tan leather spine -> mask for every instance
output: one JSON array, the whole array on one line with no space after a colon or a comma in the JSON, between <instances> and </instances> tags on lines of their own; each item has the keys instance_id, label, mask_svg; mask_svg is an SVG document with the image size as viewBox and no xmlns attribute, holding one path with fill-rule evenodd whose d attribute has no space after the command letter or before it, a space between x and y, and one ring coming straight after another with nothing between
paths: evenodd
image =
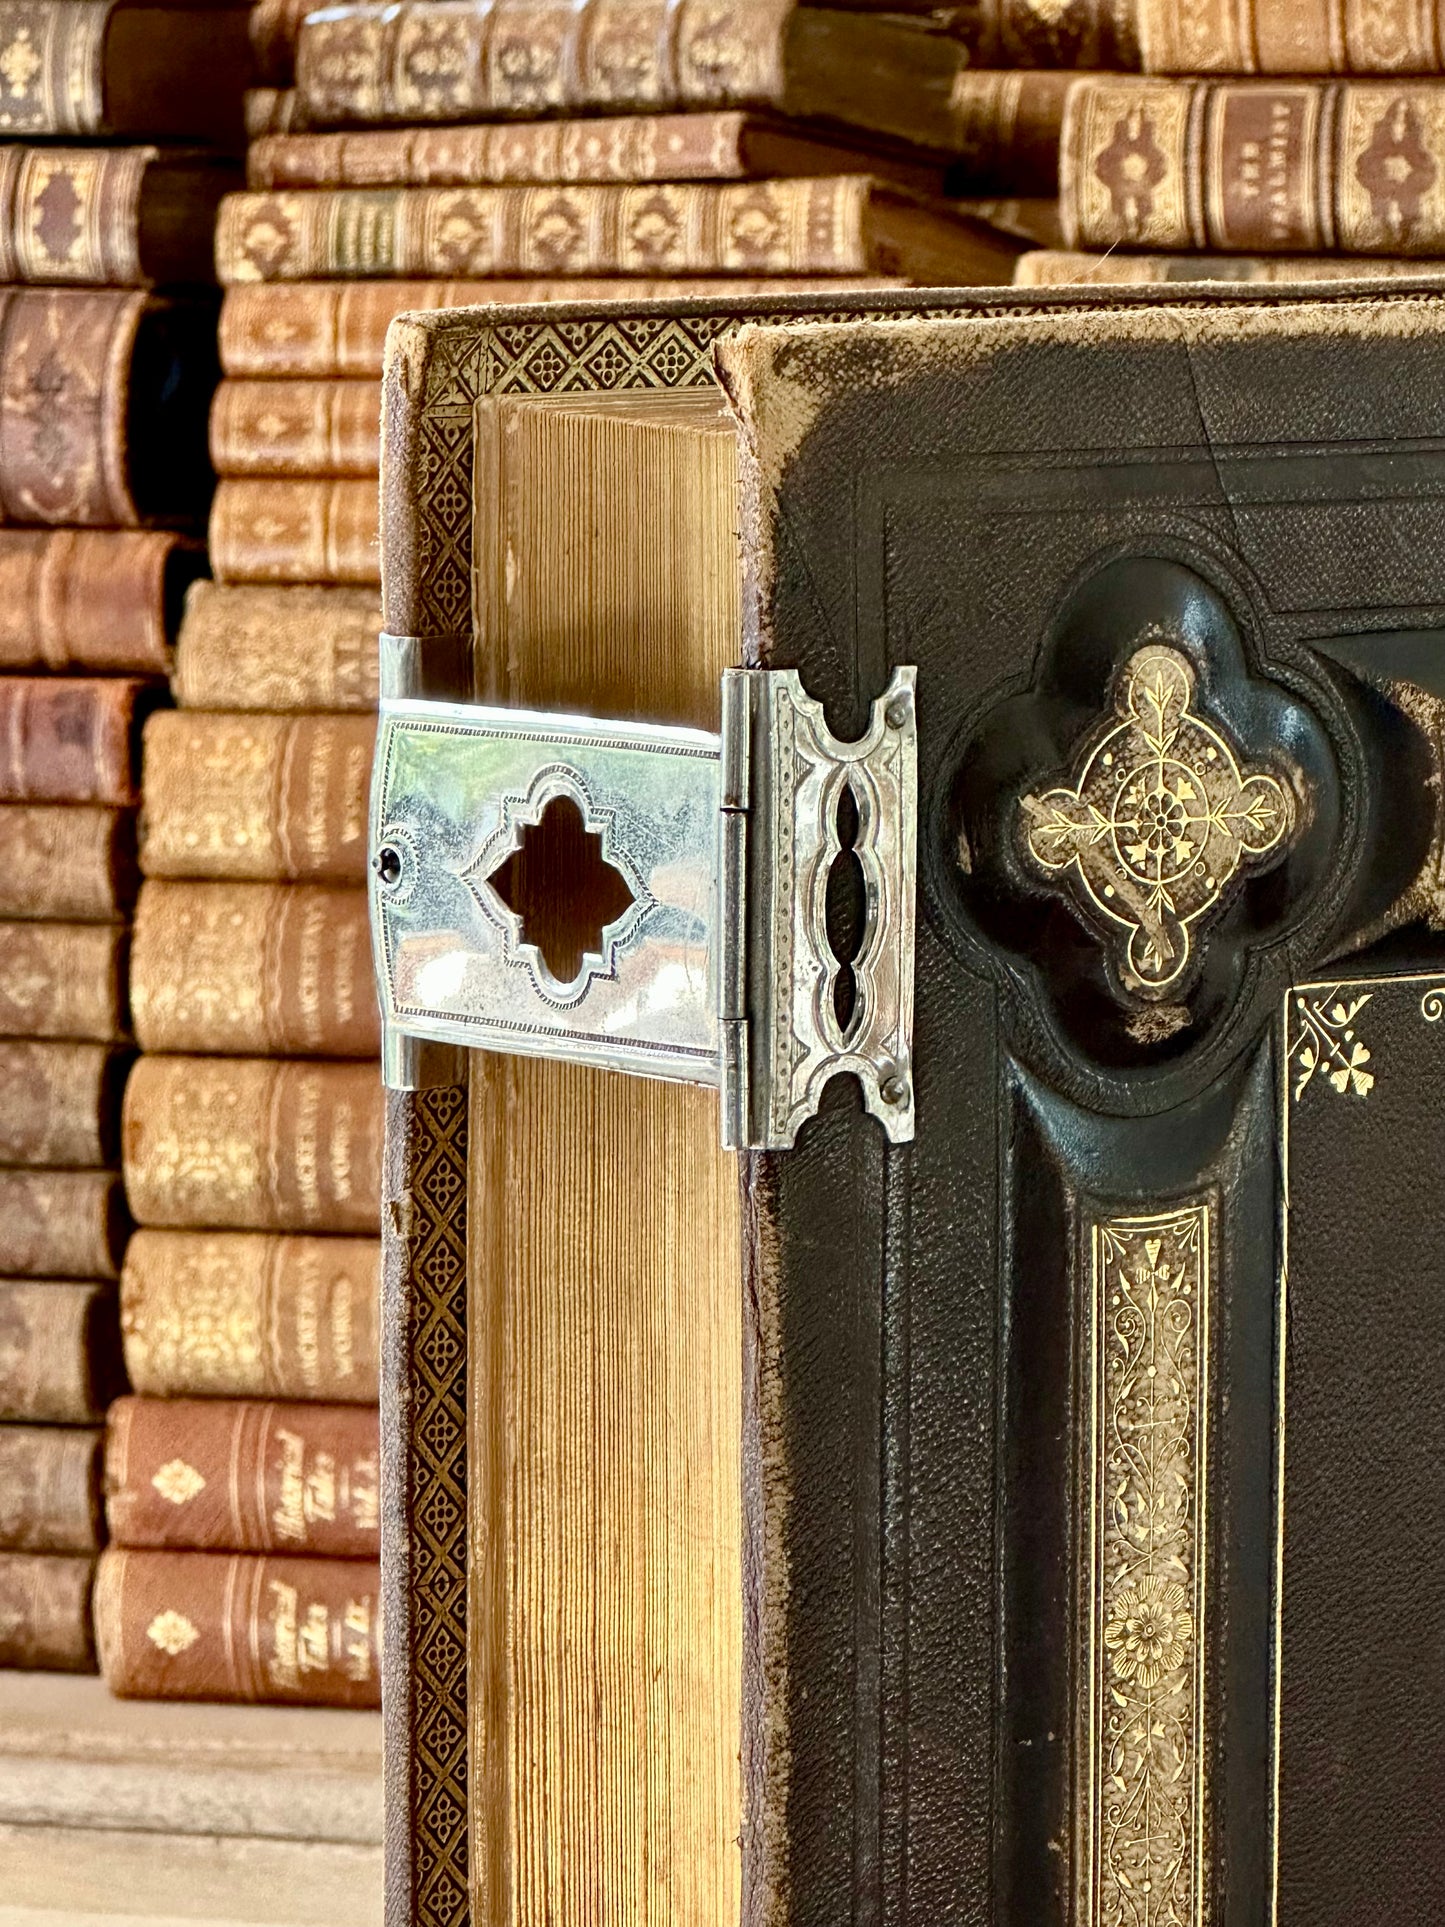
<instances>
[{"instance_id":1,"label":"tan leather spine","mask_svg":"<svg viewBox=\"0 0 1445 1927\"><path fill-rule=\"evenodd\" d=\"M681 282L673 278L618 277L366 281L347 284L318 281L255 283L228 288L222 302L220 333L221 364L228 376L277 378L291 376L380 378L387 326L400 313L478 305L518 305L562 301L648 300L683 295L732 299L753 294L783 295L838 288L838 283L795 277L697 277ZM901 278L883 275L849 277L849 289L904 286Z\"/></svg>"},{"instance_id":2,"label":"tan leather spine","mask_svg":"<svg viewBox=\"0 0 1445 1927\"><path fill-rule=\"evenodd\" d=\"M9 84L0 103L0 134L9 140L32 135L96 135L104 130L104 49L112 6L104 3L80 8L61 0L0 0L0 73L14 70L24 77L24 85Z\"/></svg>"},{"instance_id":3,"label":"tan leather spine","mask_svg":"<svg viewBox=\"0 0 1445 1927\"><path fill-rule=\"evenodd\" d=\"M123 1163L129 1205L139 1223L164 1227L375 1234L378 1229L383 1094L375 1065L299 1060L186 1057L141 1057L126 1087L122 1120Z\"/></svg>"},{"instance_id":4,"label":"tan leather spine","mask_svg":"<svg viewBox=\"0 0 1445 1927\"><path fill-rule=\"evenodd\" d=\"M86 1281L0 1278L0 1420L64 1426L83 1425L103 1418L108 1400L122 1388L116 1295L112 1284Z\"/></svg>"},{"instance_id":5,"label":"tan leather spine","mask_svg":"<svg viewBox=\"0 0 1445 1927\"><path fill-rule=\"evenodd\" d=\"M0 1667L34 1670L95 1672L96 1660L91 1621L91 1594L96 1562L92 1557L0 1551Z\"/></svg>"},{"instance_id":6,"label":"tan leather spine","mask_svg":"<svg viewBox=\"0 0 1445 1927\"><path fill-rule=\"evenodd\" d=\"M337 585L227 585L203 580L190 588L177 645L172 691L181 707L216 710L367 712L376 708L378 685L377 636L381 627L379 599L373 590Z\"/></svg>"},{"instance_id":7,"label":"tan leather spine","mask_svg":"<svg viewBox=\"0 0 1445 1927\"><path fill-rule=\"evenodd\" d=\"M0 1551L72 1554L94 1552L102 1542L101 1471L101 1429L70 1426L0 1425Z\"/></svg>"},{"instance_id":8,"label":"tan leather spine","mask_svg":"<svg viewBox=\"0 0 1445 1927\"><path fill-rule=\"evenodd\" d=\"M31 283L70 283L119 287L138 286L143 280L140 256L141 193L146 169L159 153L155 148L37 148L6 149L5 210L6 218L5 279Z\"/></svg>"},{"instance_id":9,"label":"tan leather spine","mask_svg":"<svg viewBox=\"0 0 1445 1927\"><path fill-rule=\"evenodd\" d=\"M129 810L82 806L0 805L0 914L8 918L27 917L93 921L114 920L126 913L134 899L137 880L134 813Z\"/></svg>"},{"instance_id":10,"label":"tan leather spine","mask_svg":"<svg viewBox=\"0 0 1445 1927\"><path fill-rule=\"evenodd\" d=\"M0 676L0 801L129 804L136 800L133 748L137 718L148 684L129 678L88 679Z\"/></svg>"},{"instance_id":11,"label":"tan leather spine","mask_svg":"<svg viewBox=\"0 0 1445 1927\"><path fill-rule=\"evenodd\" d=\"M1179 82L1101 80L1075 82L1066 111L1061 173L1061 214L1070 245L1302 254L1329 249L1401 257L1445 253L1445 90L1437 83L1399 84L1301 81Z\"/></svg>"},{"instance_id":12,"label":"tan leather spine","mask_svg":"<svg viewBox=\"0 0 1445 1927\"><path fill-rule=\"evenodd\" d=\"M1133 0L1143 70L1163 74L1418 74L1442 71L1441 13L1429 0L1252 0Z\"/></svg>"},{"instance_id":13,"label":"tan leather spine","mask_svg":"<svg viewBox=\"0 0 1445 1927\"><path fill-rule=\"evenodd\" d=\"M221 715L192 711L167 711L150 718L145 735L145 792L141 861L146 875L223 880L364 883L370 765L375 731L372 719L364 716Z\"/></svg>"},{"instance_id":14,"label":"tan leather spine","mask_svg":"<svg viewBox=\"0 0 1445 1927\"><path fill-rule=\"evenodd\" d=\"M0 671L34 668L166 674L170 655L167 625L167 573L193 546L167 532L4 529L0 531Z\"/></svg>"},{"instance_id":15,"label":"tan leather spine","mask_svg":"<svg viewBox=\"0 0 1445 1927\"><path fill-rule=\"evenodd\" d=\"M130 989L137 1039L145 1051L374 1058L380 1050L379 1014L374 986L366 893L358 889L284 883L170 882L153 879L142 886L134 926Z\"/></svg>"},{"instance_id":16,"label":"tan leather spine","mask_svg":"<svg viewBox=\"0 0 1445 1927\"><path fill-rule=\"evenodd\" d=\"M283 135L255 141L247 155L247 184L253 190L308 188L669 181L741 178L748 172L743 146L751 122L743 113L725 112L678 115L654 115Z\"/></svg>"},{"instance_id":17,"label":"tan leather spine","mask_svg":"<svg viewBox=\"0 0 1445 1927\"><path fill-rule=\"evenodd\" d=\"M419 0L405 0L384 13L360 7L332 9L324 20L311 19L300 29L296 58L297 84L309 114L319 122L459 120L498 115L537 116L585 107L643 111L777 102L782 94L783 30L792 0L744 0L736 5L714 0L530 0L497 0L461 9Z\"/></svg>"},{"instance_id":18,"label":"tan leather spine","mask_svg":"<svg viewBox=\"0 0 1445 1927\"><path fill-rule=\"evenodd\" d=\"M228 476L315 477L377 477L380 463L380 387L371 382L297 380L256 382L227 379L216 388L210 420L211 457L218 474Z\"/></svg>"},{"instance_id":19,"label":"tan leather spine","mask_svg":"<svg viewBox=\"0 0 1445 1927\"><path fill-rule=\"evenodd\" d=\"M217 579L233 582L379 584L378 493L376 480L262 480L235 478L218 483L210 517L210 554Z\"/></svg>"},{"instance_id":20,"label":"tan leather spine","mask_svg":"<svg viewBox=\"0 0 1445 1927\"><path fill-rule=\"evenodd\" d=\"M153 1396L270 1397L375 1403L379 1372L379 1243L371 1238L268 1235L238 1232L141 1229L128 1244L119 1288L125 1365L135 1391Z\"/></svg>"},{"instance_id":21,"label":"tan leather spine","mask_svg":"<svg viewBox=\"0 0 1445 1927\"><path fill-rule=\"evenodd\" d=\"M58 1279L116 1279L130 1223L119 1177L110 1171L0 1169L0 1276Z\"/></svg>"},{"instance_id":22,"label":"tan leather spine","mask_svg":"<svg viewBox=\"0 0 1445 1927\"><path fill-rule=\"evenodd\" d=\"M705 273L842 275L864 273L872 266L865 219L873 186L866 175L741 183L442 188L347 189L231 195L222 204L216 240L218 275L227 284L336 275L683 275Z\"/></svg>"},{"instance_id":23,"label":"tan leather spine","mask_svg":"<svg viewBox=\"0 0 1445 1927\"><path fill-rule=\"evenodd\" d=\"M345 1404L123 1397L111 1406L107 1419L105 1458L106 1519L113 1542L131 1547L302 1553L331 1557L379 1558L378 1499L379 1442L376 1410Z\"/></svg>"},{"instance_id":24,"label":"tan leather spine","mask_svg":"<svg viewBox=\"0 0 1445 1927\"><path fill-rule=\"evenodd\" d=\"M362 1560L282 1558L198 1552L139 1551L111 1548L101 1555L96 1577L94 1619L101 1669L112 1692L123 1697L374 1706L380 1704L376 1565Z\"/></svg>"},{"instance_id":25,"label":"tan leather spine","mask_svg":"<svg viewBox=\"0 0 1445 1927\"><path fill-rule=\"evenodd\" d=\"M248 142L254 142L269 137L299 131L305 124L294 87L252 87L245 91L243 99L245 131Z\"/></svg>"},{"instance_id":26,"label":"tan leather spine","mask_svg":"<svg viewBox=\"0 0 1445 1927\"><path fill-rule=\"evenodd\" d=\"M119 1042L130 1033L124 975L129 938L122 927L98 924L66 924L30 921L0 924L0 1036Z\"/></svg>"},{"instance_id":27,"label":"tan leather spine","mask_svg":"<svg viewBox=\"0 0 1445 1927\"><path fill-rule=\"evenodd\" d=\"M1212 280L1235 283L1286 284L1293 282L1387 279L1424 273L1445 277L1445 259L1427 260L1349 256L1251 256L1216 254L1140 254L1040 249L1021 256L1014 277L1015 286L1154 285Z\"/></svg>"},{"instance_id":28,"label":"tan leather spine","mask_svg":"<svg viewBox=\"0 0 1445 1927\"><path fill-rule=\"evenodd\" d=\"M112 1163L116 1154L119 1099L128 1053L98 1043L40 1042L0 1038L0 1164L51 1167L96 1167Z\"/></svg>"},{"instance_id":29,"label":"tan leather spine","mask_svg":"<svg viewBox=\"0 0 1445 1927\"><path fill-rule=\"evenodd\" d=\"M144 293L97 289L20 289L8 293L0 325L0 516L9 521L132 528L141 519L128 488L126 402L134 340L148 299Z\"/></svg>"}]
</instances>

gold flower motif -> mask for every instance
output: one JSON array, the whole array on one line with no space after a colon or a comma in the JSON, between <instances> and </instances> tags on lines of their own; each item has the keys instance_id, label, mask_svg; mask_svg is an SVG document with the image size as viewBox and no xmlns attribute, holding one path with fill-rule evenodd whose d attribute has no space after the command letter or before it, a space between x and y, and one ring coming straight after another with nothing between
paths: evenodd
<instances>
[{"instance_id":1,"label":"gold flower motif","mask_svg":"<svg viewBox=\"0 0 1445 1927\"><path fill-rule=\"evenodd\" d=\"M147 1636L158 1649L171 1657L177 1657L195 1643L199 1636L197 1629L188 1618L173 1609L167 1609L152 1620L147 1629Z\"/></svg>"},{"instance_id":2,"label":"gold flower motif","mask_svg":"<svg viewBox=\"0 0 1445 1927\"><path fill-rule=\"evenodd\" d=\"M207 1482L200 1472L183 1459L175 1458L162 1465L152 1477L151 1483L160 1496L171 1504L179 1506L194 1498L204 1489Z\"/></svg>"},{"instance_id":3,"label":"gold flower motif","mask_svg":"<svg viewBox=\"0 0 1445 1927\"><path fill-rule=\"evenodd\" d=\"M1123 1590L1113 1601L1104 1634L1105 1645L1111 1654L1113 1670L1124 1681L1136 1680L1149 1689L1182 1664L1194 1637L1194 1622L1186 1590L1178 1583L1151 1576Z\"/></svg>"}]
</instances>

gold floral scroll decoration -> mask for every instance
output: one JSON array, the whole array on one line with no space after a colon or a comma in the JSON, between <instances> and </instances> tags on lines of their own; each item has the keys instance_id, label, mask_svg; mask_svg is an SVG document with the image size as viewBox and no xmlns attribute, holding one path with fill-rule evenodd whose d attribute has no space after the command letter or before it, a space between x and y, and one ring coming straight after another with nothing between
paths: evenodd
<instances>
[{"instance_id":1,"label":"gold floral scroll decoration","mask_svg":"<svg viewBox=\"0 0 1445 1927\"><path fill-rule=\"evenodd\" d=\"M1158 1216L1101 1220L1092 1226L1091 1423L1087 1496L1084 1759L1087 1927L1201 1927L1204 1912L1203 1775L1204 1468L1206 1463L1207 1320L1210 1208L1201 1204Z\"/></svg>"},{"instance_id":2,"label":"gold floral scroll decoration","mask_svg":"<svg viewBox=\"0 0 1445 1927\"><path fill-rule=\"evenodd\" d=\"M1074 783L1023 797L1021 805L1027 855L1046 876L1063 876L1079 911L1105 941L1126 990L1145 998L1163 997L1177 986L1189 963L1196 930L1216 907L1237 871L1258 863L1292 833L1295 811L1290 793L1273 774L1242 766L1229 740L1194 709L1195 673L1187 657L1165 645L1148 645L1128 660L1115 688L1115 716L1089 744Z\"/></svg>"}]
</instances>

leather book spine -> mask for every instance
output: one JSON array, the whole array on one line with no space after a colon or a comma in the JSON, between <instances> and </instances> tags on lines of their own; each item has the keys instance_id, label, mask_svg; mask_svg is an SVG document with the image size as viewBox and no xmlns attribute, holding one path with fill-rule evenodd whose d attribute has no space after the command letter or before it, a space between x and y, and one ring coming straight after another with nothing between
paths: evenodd
<instances>
[{"instance_id":1,"label":"leather book spine","mask_svg":"<svg viewBox=\"0 0 1445 1927\"><path fill-rule=\"evenodd\" d=\"M166 531L4 530L0 530L0 671L36 670L166 674L170 666L170 643L182 589L205 565L201 547Z\"/></svg>"},{"instance_id":2,"label":"leather book spine","mask_svg":"<svg viewBox=\"0 0 1445 1927\"><path fill-rule=\"evenodd\" d=\"M0 1037L66 1039L104 1043L122 1041L129 1033L125 978L128 937L122 926L94 924L66 924L30 921L0 924Z\"/></svg>"},{"instance_id":3,"label":"leather book spine","mask_svg":"<svg viewBox=\"0 0 1445 1927\"><path fill-rule=\"evenodd\" d=\"M380 467L380 392L378 383L316 380L251 382L227 379L216 389L209 432L213 463L220 476L375 478Z\"/></svg>"},{"instance_id":4,"label":"leather book spine","mask_svg":"<svg viewBox=\"0 0 1445 1927\"><path fill-rule=\"evenodd\" d=\"M148 296L104 289L21 289L6 293L0 320L0 520L25 523L131 527L142 519L129 485L128 400L135 345Z\"/></svg>"},{"instance_id":5,"label":"leather book spine","mask_svg":"<svg viewBox=\"0 0 1445 1927\"><path fill-rule=\"evenodd\" d=\"M140 1224L159 1227L376 1234L378 1223L383 1098L375 1065L303 1060L142 1056L135 1065L126 1088L122 1117L123 1167L130 1206Z\"/></svg>"},{"instance_id":6,"label":"leather book spine","mask_svg":"<svg viewBox=\"0 0 1445 1927\"><path fill-rule=\"evenodd\" d=\"M245 91L243 105L246 138L250 144L271 137L301 131L305 122L294 87L251 87Z\"/></svg>"},{"instance_id":7,"label":"leather book spine","mask_svg":"<svg viewBox=\"0 0 1445 1927\"><path fill-rule=\"evenodd\" d=\"M1039 4L1039 0L988 0L969 23L965 36L973 63L979 67L1134 71L1141 62L1137 16L1151 0L1067 0L1065 5ZM1165 0L1165 4L1188 7L1193 0Z\"/></svg>"},{"instance_id":8,"label":"leather book spine","mask_svg":"<svg viewBox=\"0 0 1445 1927\"><path fill-rule=\"evenodd\" d=\"M127 1246L120 1288L121 1322L126 1371L136 1392L153 1397L258 1397L376 1403L379 1378L379 1243L373 1238L271 1235L239 1232L142 1229Z\"/></svg>"},{"instance_id":9,"label":"leather book spine","mask_svg":"<svg viewBox=\"0 0 1445 1927\"><path fill-rule=\"evenodd\" d=\"M227 880L364 883L370 772L375 726L370 716L218 715L195 711L162 711L150 719L145 736L145 804L142 822L141 867L149 876Z\"/></svg>"},{"instance_id":10,"label":"leather book spine","mask_svg":"<svg viewBox=\"0 0 1445 1927\"><path fill-rule=\"evenodd\" d=\"M977 71L965 68L955 76L950 100L951 128L950 153L961 181L975 194L994 190L1014 196L1053 196L1058 188L1060 142L1065 105L1074 77L1065 72L1017 71Z\"/></svg>"},{"instance_id":11,"label":"leather book spine","mask_svg":"<svg viewBox=\"0 0 1445 1927\"><path fill-rule=\"evenodd\" d=\"M181 707L203 710L255 710L277 712L371 712L378 701L378 656L376 639L381 627L379 600L374 591L338 585L226 585L204 580L189 590L177 645L172 691Z\"/></svg>"},{"instance_id":12,"label":"leather book spine","mask_svg":"<svg viewBox=\"0 0 1445 1927\"><path fill-rule=\"evenodd\" d=\"M56 148L13 146L0 150L0 269L6 282L134 287L145 283L141 255L142 190L148 168L157 158L156 148Z\"/></svg>"},{"instance_id":13,"label":"leather book spine","mask_svg":"<svg viewBox=\"0 0 1445 1927\"><path fill-rule=\"evenodd\" d=\"M133 903L138 883L134 811L99 807L36 805L0 805L0 916L82 921L109 921L125 916Z\"/></svg>"},{"instance_id":14,"label":"leather book spine","mask_svg":"<svg viewBox=\"0 0 1445 1927\"><path fill-rule=\"evenodd\" d=\"M1115 250L1105 253L1040 248L1020 257L1013 285L1027 287L1129 285L1158 285L1203 281L1270 284L1392 278L1422 274L1445 275L1445 260L1343 256L1252 256L1215 254L1134 254Z\"/></svg>"},{"instance_id":15,"label":"leather book spine","mask_svg":"<svg viewBox=\"0 0 1445 1927\"><path fill-rule=\"evenodd\" d=\"M584 108L647 112L672 108L781 105L785 25L792 0L602 0L492 1L462 8L437 0L404 0L384 12L362 6L337 7L305 21L297 42L296 77L307 115L316 123L434 122L513 116L538 118Z\"/></svg>"},{"instance_id":16,"label":"leather book spine","mask_svg":"<svg viewBox=\"0 0 1445 1927\"><path fill-rule=\"evenodd\" d=\"M72 1554L94 1552L102 1545L104 1529L101 1486L103 1432L99 1427L0 1425L0 1551Z\"/></svg>"},{"instance_id":17,"label":"leather book spine","mask_svg":"<svg viewBox=\"0 0 1445 1927\"><path fill-rule=\"evenodd\" d=\"M108 1413L105 1452L105 1512L112 1542L128 1547L283 1553L374 1559L379 1557L378 1499L379 1443L377 1411L352 1404L122 1397Z\"/></svg>"},{"instance_id":18,"label":"leather book spine","mask_svg":"<svg viewBox=\"0 0 1445 1927\"><path fill-rule=\"evenodd\" d=\"M0 1037L0 1164L46 1167L98 1167L111 1164L118 1156L119 1102L130 1054L101 1044L32 1041Z\"/></svg>"},{"instance_id":19,"label":"leather book spine","mask_svg":"<svg viewBox=\"0 0 1445 1927\"><path fill-rule=\"evenodd\" d=\"M124 1388L115 1288L109 1284L89 1281L0 1278L0 1420L71 1427L103 1419L108 1402Z\"/></svg>"},{"instance_id":20,"label":"leather book spine","mask_svg":"<svg viewBox=\"0 0 1445 1927\"><path fill-rule=\"evenodd\" d=\"M510 278L459 281L406 280L341 283L318 281L253 283L229 287L222 300L219 350L225 374L235 377L381 378L386 330L393 318L400 313L479 305L527 305L540 302L636 301L694 296L733 300L741 296L841 291L838 282L811 277L694 277L682 282L670 277ZM850 289L905 286L898 277L871 275L849 278Z\"/></svg>"},{"instance_id":21,"label":"leather book spine","mask_svg":"<svg viewBox=\"0 0 1445 1927\"><path fill-rule=\"evenodd\" d=\"M744 148L751 121L743 114L724 112L675 115L654 115L280 135L254 142L247 154L247 186L253 190L316 188L677 181L743 178L751 172Z\"/></svg>"},{"instance_id":22,"label":"leather book spine","mask_svg":"<svg viewBox=\"0 0 1445 1927\"><path fill-rule=\"evenodd\" d=\"M109 1548L99 1559L93 1615L101 1668L111 1691L122 1697L314 1704L375 1708L379 1703L378 1568L368 1561Z\"/></svg>"},{"instance_id":23,"label":"leather book spine","mask_svg":"<svg viewBox=\"0 0 1445 1927\"><path fill-rule=\"evenodd\" d=\"M0 1276L54 1279L115 1279L131 1224L119 1176L110 1171L0 1169Z\"/></svg>"},{"instance_id":24,"label":"leather book spine","mask_svg":"<svg viewBox=\"0 0 1445 1927\"><path fill-rule=\"evenodd\" d=\"M1136 13L1141 65L1146 72L1164 74L1413 75L1442 72L1444 18L1431 0L1321 0L1302 5L1299 0L1131 0Z\"/></svg>"},{"instance_id":25,"label":"leather book spine","mask_svg":"<svg viewBox=\"0 0 1445 1927\"><path fill-rule=\"evenodd\" d=\"M865 175L739 183L516 187L349 189L232 195L223 202L216 240L219 277L228 284L319 276L506 275L688 275L692 274L833 275L864 273L873 265L865 227L872 185Z\"/></svg>"},{"instance_id":26,"label":"leather book spine","mask_svg":"<svg viewBox=\"0 0 1445 1927\"><path fill-rule=\"evenodd\" d=\"M256 0L249 10L248 26L257 79L273 88L286 88L293 79L296 44L302 22L312 5L312 0Z\"/></svg>"},{"instance_id":27,"label":"leather book spine","mask_svg":"<svg viewBox=\"0 0 1445 1927\"><path fill-rule=\"evenodd\" d=\"M230 582L327 583L374 586L381 580L377 541L378 495L376 480L263 480L236 478L221 481L216 488L210 519L210 555L216 578Z\"/></svg>"},{"instance_id":28,"label":"leather book spine","mask_svg":"<svg viewBox=\"0 0 1445 1927\"><path fill-rule=\"evenodd\" d=\"M136 802L136 729L153 687L137 679L44 678L27 676L0 676L0 801L128 805Z\"/></svg>"},{"instance_id":29,"label":"leather book spine","mask_svg":"<svg viewBox=\"0 0 1445 1927\"><path fill-rule=\"evenodd\" d=\"M112 7L103 1L81 8L62 0L0 0L0 71L10 81L0 102L0 135L12 140L35 136L93 136L105 131L105 48Z\"/></svg>"},{"instance_id":30,"label":"leather book spine","mask_svg":"<svg viewBox=\"0 0 1445 1927\"><path fill-rule=\"evenodd\" d=\"M1064 140L1061 213L1069 245L1207 249L1245 254L1352 252L1403 257L1445 253L1445 95L1437 83L1387 85L1374 82L1100 82L1078 83L1070 95Z\"/></svg>"},{"instance_id":31,"label":"leather book spine","mask_svg":"<svg viewBox=\"0 0 1445 1927\"><path fill-rule=\"evenodd\" d=\"M135 920L130 985L137 1039L145 1051L355 1058L379 1055L380 1023L373 974L366 892L357 889L293 883L168 881L153 879L142 886Z\"/></svg>"},{"instance_id":32,"label":"leather book spine","mask_svg":"<svg viewBox=\"0 0 1445 1927\"><path fill-rule=\"evenodd\" d=\"M0 1552L0 1669L94 1672L97 1668L91 1616L92 1586L97 1561L92 1556Z\"/></svg>"}]
</instances>

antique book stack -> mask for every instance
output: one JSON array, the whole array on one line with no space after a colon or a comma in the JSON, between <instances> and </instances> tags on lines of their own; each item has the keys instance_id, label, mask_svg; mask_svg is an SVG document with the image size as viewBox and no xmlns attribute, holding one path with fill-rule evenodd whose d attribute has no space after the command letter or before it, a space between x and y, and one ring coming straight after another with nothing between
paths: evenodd
<instances>
[{"instance_id":1,"label":"antique book stack","mask_svg":"<svg viewBox=\"0 0 1445 1927\"><path fill-rule=\"evenodd\" d=\"M129 1223L118 1173L121 1095L132 1043L126 967L135 890L140 725L164 686L183 593L205 565L200 541L210 487L204 424L216 373L210 240L220 196L235 182L244 15L177 5L156 37L156 15L119 0L8 0L0 9L0 530L0 1167L0 1667L94 1671L91 1586L103 1530L100 1426L109 1400L123 1388L115 1285Z\"/></svg>"},{"instance_id":2,"label":"antique book stack","mask_svg":"<svg viewBox=\"0 0 1445 1927\"><path fill-rule=\"evenodd\" d=\"M1059 224L1066 246L1022 256L1015 277L1019 285L1052 286L1092 282L1156 283L1221 279L1263 283L1392 277L1438 268L1445 255L1445 19L1437 7L1401 0L1133 0L1139 74L1099 74L1077 79L1066 96L1061 126Z\"/></svg>"}]
</instances>

